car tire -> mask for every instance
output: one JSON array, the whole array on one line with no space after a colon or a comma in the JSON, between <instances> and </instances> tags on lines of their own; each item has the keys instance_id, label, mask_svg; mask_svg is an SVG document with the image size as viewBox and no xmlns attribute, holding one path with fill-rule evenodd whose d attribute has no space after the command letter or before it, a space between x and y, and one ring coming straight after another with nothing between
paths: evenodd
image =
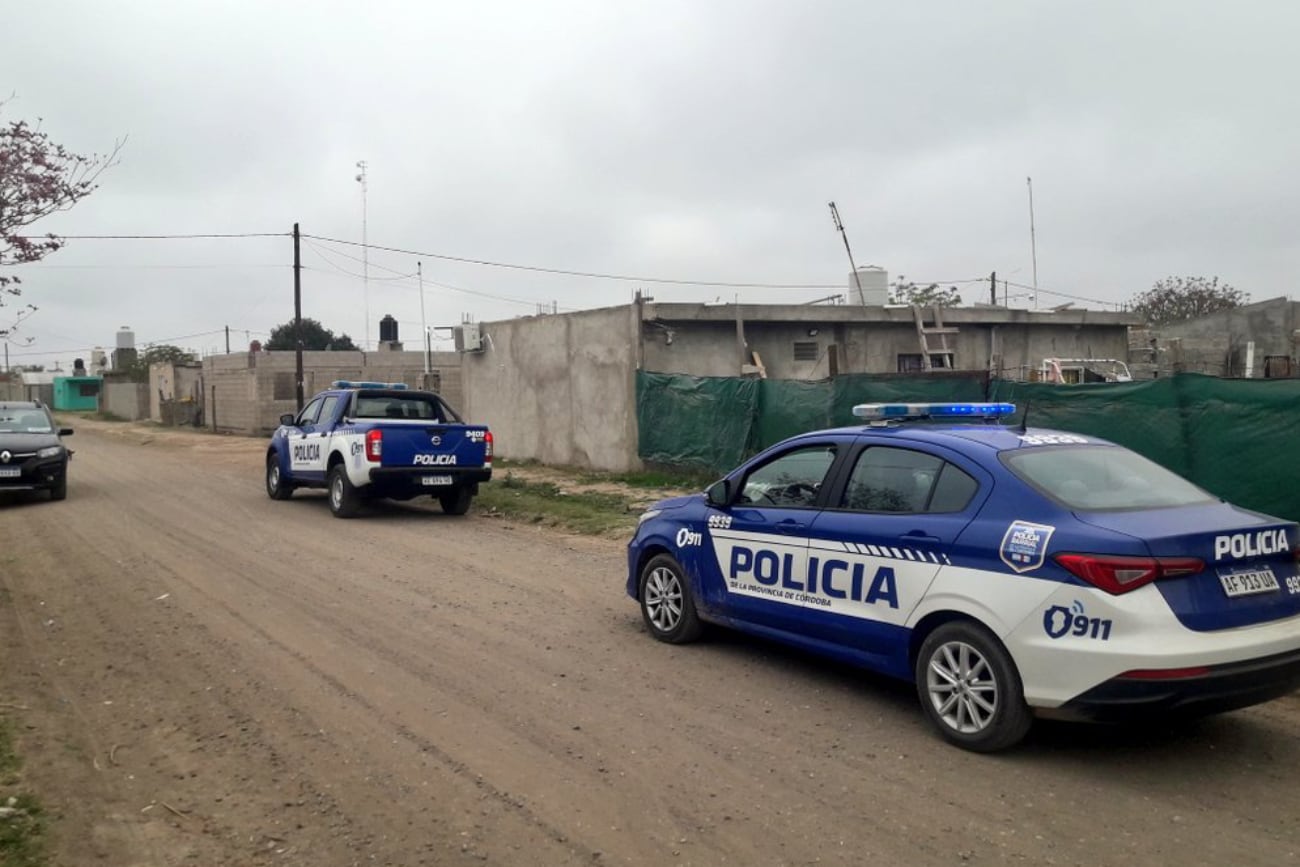
<instances>
[{"instance_id":1,"label":"car tire","mask_svg":"<svg viewBox=\"0 0 1300 867\"><path fill-rule=\"evenodd\" d=\"M1014 664L1004 647L987 629L971 621L956 621L941 625L928 635L923 643L915 665L916 688L925 714L946 740L968 750L987 753L1007 749L1021 741L1032 726L1033 717L1024 700L1022 683Z\"/></svg>"},{"instance_id":2,"label":"car tire","mask_svg":"<svg viewBox=\"0 0 1300 867\"><path fill-rule=\"evenodd\" d=\"M294 490L293 486L284 480L280 467L279 457L273 454L267 457L266 466L266 490L269 497L274 500L284 500L291 497Z\"/></svg>"},{"instance_id":3,"label":"car tire","mask_svg":"<svg viewBox=\"0 0 1300 867\"><path fill-rule=\"evenodd\" d=\"M336 518L350 518L355 516L360 509L361 498L356 488L351 482L344 464L338 463L331 468L328 477L328 498L331 511Z\"/></svg>"},{"instance_id":4,"label":"car tire","mask_svg":"<svg viewBox=\"0 0 1300 867\"><path fill-rule=\"evenodd\" d=\"M682 644L696 640L703 633L703 624L699 619L686 576L679 563L671 555L659 554L649 560L642 569L639 584L639 599L644 622L653 638L667 643Z\"/></svg>"},{"instance_id":5,"label":"car tire","mask_svg":"<svg viewBox=\"0 0 1300 867\"><path fill-rule=\"evenodd\" d=\"M473 493L469 487L459 487L451 492L438 495L439 502L443 512L452 515L465 515L469 509L473 498Z\"/></svg>"},{"instance_id":6,"label":"car tire","mask_svg":"<svg viewBox=\"0 0 1300 867\"><path fill-rule=\"evenodd\" d=\"M59 476L58 481L53 484L49 489L51 501L61 501L66 499L67 495L67 477L65 468L64 473Z\"/></svg>"}]
</instances>

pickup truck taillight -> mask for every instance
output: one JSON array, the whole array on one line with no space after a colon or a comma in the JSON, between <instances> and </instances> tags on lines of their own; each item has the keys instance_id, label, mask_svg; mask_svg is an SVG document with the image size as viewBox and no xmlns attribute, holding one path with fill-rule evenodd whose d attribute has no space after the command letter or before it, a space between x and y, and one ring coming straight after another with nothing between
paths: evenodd
<instances>
[{"instance_id":1,"label":"pickup truck taillight","mask_svg":"<svg viewBox=\"0 0 1300 867\"><path fill-rule=\"evenodd\" d=\"M382 454L382 430L378 429L373 429L367 432L365 440L365 453L368 460L374 462L380 462Z\"/></svg>"},{"instance_id":2,"label":"pickup truck taillight","mask_svg":"<svg viewBox=\"0 0 1300 867\"><path fill-rule=\"evenodd\" d=\"M485 445L484 466L490 468L492 463L493 451L493 435L489 430L485 436Z\"/></svg>"}]
</instances>

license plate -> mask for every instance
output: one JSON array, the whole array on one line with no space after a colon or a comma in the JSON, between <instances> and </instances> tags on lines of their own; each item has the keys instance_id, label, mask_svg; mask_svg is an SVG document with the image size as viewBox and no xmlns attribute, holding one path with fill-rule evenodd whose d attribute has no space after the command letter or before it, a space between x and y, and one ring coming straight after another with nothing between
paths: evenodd
<instances>
[{"instance_id":1,"label":"license plate","mask_svg":"<svg viewBox=\"0 0 1300 867\"><path fill-rule=\"evenodd\" d=\"M20 467L0 467L0 478L11 478L20 476L22 471Z\"/></svg>"},{"instance_id":2,"label":"license plate","mask_svg":"<svg viewBox=\"0 0 1300 867\"><path fill-rule=\"evenodd\" d=\"M1261 569L1230 573L1221 573L1219 577L1226 595L1230 597L1235 597L1277 591L1281 588L1279 583L1271 568L1266 567Z\"/></svg>"},{"instance_id":3,"label":"license plate","mask_svg":"<svg viewBox=\"0 0 1300 867\"><path fill-rule=\"evenodd\" d=\"M449 486L453 484L453 480L451 476L447 475L438 475L434 476L425 476L421 478L421 484L425 486Z\"/></svg>"}]
</instances>

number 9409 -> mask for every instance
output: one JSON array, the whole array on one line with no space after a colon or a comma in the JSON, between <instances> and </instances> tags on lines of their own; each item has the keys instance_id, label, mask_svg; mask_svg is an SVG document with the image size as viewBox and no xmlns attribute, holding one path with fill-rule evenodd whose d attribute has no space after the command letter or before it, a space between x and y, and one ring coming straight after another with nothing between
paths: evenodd
<instances>
[{"instance_id":1,"label":"number 9409","mask_svg":"<svg viewBox=\"0 0 1300 867\"><path fill-rule=\"evenodd\" d=\"M1300 575L1287 577L1286 584L1289 594L1300 594Z\"/></svg>"}]
</instances>

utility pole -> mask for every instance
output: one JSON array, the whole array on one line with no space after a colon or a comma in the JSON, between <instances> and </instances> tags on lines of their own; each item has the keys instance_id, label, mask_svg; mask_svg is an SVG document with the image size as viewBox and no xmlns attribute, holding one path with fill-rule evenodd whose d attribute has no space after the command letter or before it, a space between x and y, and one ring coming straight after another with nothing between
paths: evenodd
<instances>
[{"instance_id":1,"label":"utility pole","mask_svg":"<svg viewBox=\"0 0 1300 867\"><path fill-rule=\"evenodd\" d=\"M298 412L304 407L304 388L303 355L301 324L301 282L300 239L299 224L295 223L293 229L294 257L294 305L295 363L296 401Z\"/></svg>"},{"instance_id":2,"label":"utility pole","mask_svg":"<svg viewBox=\"0 0 1300 867\"><path fill-rule=\"evenodd\" d=\"M1038 282L1037 278L1036 255L1036 243L1032 188L1032 177L1027 177L1028 196L1031 237L1031 253L1033 272L1034 304L1035 309L1037 309Z\"/></svg>"},{"instance_id":3,"label":"utility pole","mask_svg":"<svg viewBox=\"0 0 1300 867\"><path fill-rule=\"evenodd\" d=\"M996 306L996 273L995 271L990 274L990 303L994 306Z\"/></svg>"},{"instance_id":4,"label":"utility pole","mask_svg":"<svg viewBox=\"0 0 1300 867\"><path fill-rule=\"evenodd\" d=\"M846 251L848 255L854 280L858 293L858 304L866 303L865 302L856 266L853 259L847 236L835 203L831 200L829 207L832 214L834 224L837 231L841 234Z\"/></svg>"},{"instance_id":5,"label":"utility pole","mask_svg":"<svg viewBox=\"0 0 1300 867\"><path fill-rule=\"evenodd\" d=\"M370 322L368 299L368 254L367 199L368 192L367 169L367 164L364 159L355 164L360 170L355 179L361 184L363 209L362 236L363 270L365 332L363 350L369 350Z\"/></svg>"},{"instance_id":6,"label":"utility pole","mask_svg":"<svg viewBox=\"0 0 1300 867\"><path fill-rule=\"evenodd\" d=\"M228 324L225 327L225 351L227 355L230 354L230 330Z\"/></svg>"},{"instance_id":7,"label":"utility pole","mask_svg":"<svg viewBox=\"0 0 1300 867\"><path fill-rule=\"evenodd\" d=\"M428 329L425 311L425 303L423 287L422 266L422 262L417 260L417 273L419 281L419 288L422 329L425 349L424 356L424 371L427 376L431 371L430 344L429 328Z\"/></svg>"}]
</instances>

